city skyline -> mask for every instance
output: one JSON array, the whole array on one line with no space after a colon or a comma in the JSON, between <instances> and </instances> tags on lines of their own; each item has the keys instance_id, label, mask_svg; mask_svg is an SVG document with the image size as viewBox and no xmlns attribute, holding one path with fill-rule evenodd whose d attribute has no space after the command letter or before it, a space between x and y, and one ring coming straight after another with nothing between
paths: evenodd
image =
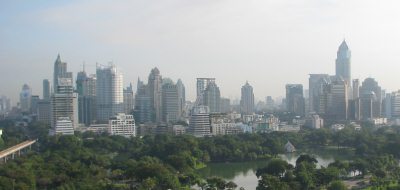
<instances>
[{"instance_id":1,"label":"city skyline","mask_svg":"<svg viewBox=\"0 0 400 190\"><path fill-rule=\"evenodd\" d=\"M156 4L144 2L117 3L97 2L94 10L90 2L61 2L38 5L29 2L24 6L17 2L2 3L0 24L5 28L0 31L0 40L5 43L0 44L0 61L2 65L0 76L1 95L5 95L13 100L13 106L17 102L20 89L25 83L31 87L34 95L41 95L43 79L52 79L52 69L57 53L61 54L62 60L68 63L70 71L74 72L74 79L85 61L87 74L94 74L96 62L106 65L110 60L123 71L125 86L132 82L136 86L138 77L145 79L150 69L158 66L163 76L176 80L181 78L186 86L188 100L194 101L196 96L196 77L214 77L221 91L221 96L240 100L240 87L247 80L251 83L257 100L264 100L266 96L283 97L285 93L285 85L291 83L299 83L308 88L308 74L317 73L334 74L337 49L345 36L352 53L352 78L358 78L362 81L369 76L375 78L383 88L390 92L397 91L400 87L396 83L399 58L396 51L400 40L395 34L399 32L399 28L388 24L393 22L398 14L395 9L397 2L391 0L384 5L371 1L327 2L329 6L321 2L314 1L299 3L284 1L277 3L254 1L246 3L238 1L205 1L194 3L184 3L176 0L168 3L164 2ZM108 21L100 21L92 18L107 12L109 16L119 12ZM383 13L369 15L374 10ZM137 13L131 14L129 8L133 8ZM272 11L278 6L282 12ZM90 36L95 30L97 35ZM300 29L293 33L291 29ZM80 15L87 11L87 16ZM27 70L31 74L23 74Z\"/></svg>"}]
</instances>

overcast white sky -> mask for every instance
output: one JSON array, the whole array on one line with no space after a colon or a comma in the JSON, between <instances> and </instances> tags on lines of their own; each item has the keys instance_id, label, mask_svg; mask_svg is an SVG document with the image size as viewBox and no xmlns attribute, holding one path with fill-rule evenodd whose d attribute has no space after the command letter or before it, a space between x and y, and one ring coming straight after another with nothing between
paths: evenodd
<instances>
[{"instance_id":1,"label":"overcast white sky","mask_svg":"<svg viewBox=\"0 0 400 190\"><path fill-rule=\"evenodd\" d=\"M58 52L63 60L68 63L69 70L74 72L74 78L85 61L87 73L95 73L95 62L103 64L113 61L123 72L126 86L131 80L135 86L138 77L146 80L151 68L157 66L163 76L176 80L180 77L185 84L188 98L193 100L195 95L195 77L216 77L222 96L232 98L240 98L240 87L248 80L253 87L256 98L263 99L269 95L276 97L285 95L285 83L301 83L308 89L308 73L323 73L334 74L334 64L337 48L345 37L352 52L352 76L362 80L367 77L375 77L381 86L389 91L400 89L400 21L400 1L396 0L227 0L155 0L107 1L103 0L81 1L17 1L0 1L0 93L10 97L16 102L22 85L26 83L32 87L34 94L42 95L42 79L47 78L51 80L53 65Z\"/></svg>"}]
</instances>

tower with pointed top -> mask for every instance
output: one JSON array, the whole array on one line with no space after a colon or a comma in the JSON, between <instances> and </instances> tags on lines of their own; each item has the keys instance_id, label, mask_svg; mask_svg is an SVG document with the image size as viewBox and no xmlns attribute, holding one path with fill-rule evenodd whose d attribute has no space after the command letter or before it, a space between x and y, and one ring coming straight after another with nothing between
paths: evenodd
<instances>
[{"instance_id":1,"label":"tower with pointed top","mask_svg":"<svg viewBox=\"0 0 400 190\"><path fill-rule=\"evenodd\" d=\"M339 48L337 52L336 67L336 76L339 77L343 78L343 80L345 80L350 87L351 85L351 52L345 40L344 39Z\"/></svg>"}]
</instances>

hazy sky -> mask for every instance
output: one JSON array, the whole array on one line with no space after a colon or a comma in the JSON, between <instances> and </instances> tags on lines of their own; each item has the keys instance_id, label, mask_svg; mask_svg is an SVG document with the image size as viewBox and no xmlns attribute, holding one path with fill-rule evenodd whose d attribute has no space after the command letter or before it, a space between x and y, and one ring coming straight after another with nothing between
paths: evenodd
<instances>
[{"instance_id":1,"label":"hazy sky","mask_svg":"<svg viewBox=\"0 0 400 190\"><path fill-rule=\"evenodd\" d=\"M74 1L14 0L0 2L0 93L12 97L15 103L24 82L32 87L34 94L42 95L42 78L52 79L52 68L58 52L63 60L67 62L70 71L76 72L80 71L85 61L87 73L95 73L95 63L106 64L111 61L123 70L125 85L133 80L135 86L138 77L146 80L151 68L157 66L164 77L169 77L174 80L181 78L185 84L188 98L193 100L195 95L195 77L215 77L223 97L240 98L240 89L247 79L253 87L256 98L263 99L268 95L275 96L284 96L286 83L301 83L308 89L308 73L323 73L334 74L336 51L341 42L345 37L352 52L352 77L357 78L375 77L384 89L391 91L400 89L400 10L400 1L396 0L231 0L110 0Z\"/></svg>"}]
</instances>

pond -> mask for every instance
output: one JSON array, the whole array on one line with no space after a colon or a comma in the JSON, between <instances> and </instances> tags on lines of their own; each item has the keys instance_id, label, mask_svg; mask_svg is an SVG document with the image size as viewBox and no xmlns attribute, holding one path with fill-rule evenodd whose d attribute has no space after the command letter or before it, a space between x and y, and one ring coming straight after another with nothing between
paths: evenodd
<instances>
[{"instance_id":1,"label":"pond","mask_svg":"<svg viewBox=\"0 0 400 190\"><path fill-rule=\"evenodd\" d=\"M232 181L236 183L239 187L243 187L247 190L252 190L257 188L258 182L257 176L255 174L257 169L264 167L268 164L268 160L262 160L260 161L234 162L232 163L210 163L204 168L198 171L200 175L206 178L214 176L223 178L227 181ZM284 160L293 165L294 165L298 157L302 154L309 154L314 156L318 161L317 168L322 166L326 167L336 159L341 160L346 160L353 156L353 152L348 150L328 149L310 149L310 150L295 152L297 153L291 153L279 155L280 158Z\"/></svg>"}]
</instances>

